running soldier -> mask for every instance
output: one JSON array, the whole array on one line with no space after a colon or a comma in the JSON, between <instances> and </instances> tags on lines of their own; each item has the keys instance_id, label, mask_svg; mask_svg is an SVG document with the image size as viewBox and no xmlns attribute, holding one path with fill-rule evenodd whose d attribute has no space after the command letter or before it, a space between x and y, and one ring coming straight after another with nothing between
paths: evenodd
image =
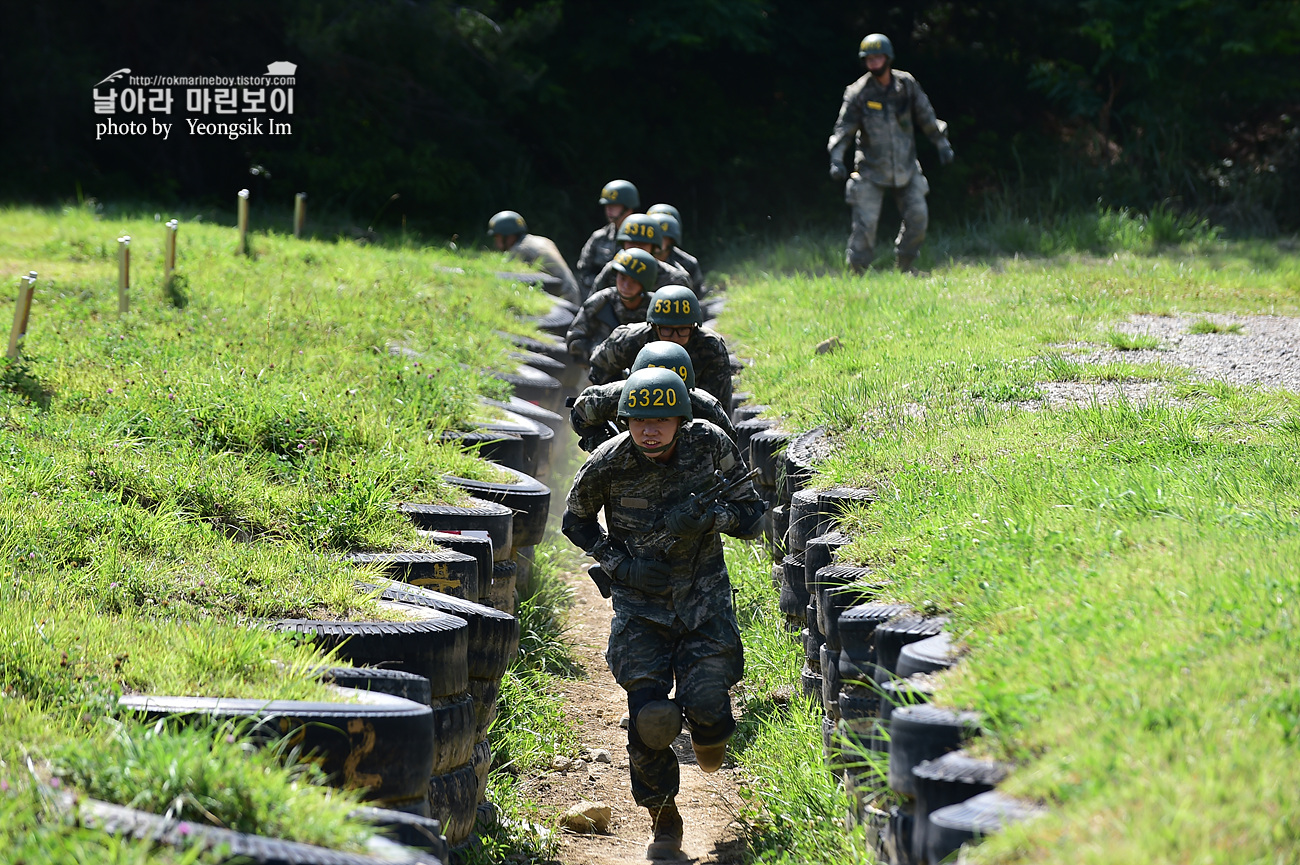
<instances>
[{"instance_id":1,"label":"running soldier","mask_svg":"<svg viewBox=\"0 0 1300 865\"><path fill-rule=\"evenodd\" d=\"M588 364L592 348L605 340L613 330L624 324L644 322L650 304L649 297L655 286L660 264L651 254L640 249L619 250L611 264L616 278L615 286L598 290L585 300L566 333L566 347L571 356L581 365Z\"/></svg>"},{"instance_id":2,"label":"running soldier","mask_svg":"<svg viewBox=\"0 0 1300 865\"><path fill-rule=\"evenodd\" d=\"M855 273L863 273L873 261L878 221L885 192L891 192L903 219L894 247L898 270L915 274L915 260L929 224L926 197L930 187L917 158L914 129L919 129L938 149L940 164L949 165L955 156L946 134L948 124L938 119L924 90L910 73L891 69L895 51L888 37L877 33L862 39L859 53L868 71L844 91L842 106L828 143L831 180L846 181L845 197L852 210L852 226L845 261ZM844 161L850 147L855 147L854 169L851 174Z\"/></svg>"},{"instance_id":3,"label":"running soldier","mask_svg":"<svg viewBox=\"0 0 1300 865\"><path fill-rule=\"evenodd\" d=\"M599 447L577 473L562 520L563 534L597 561L591 576L612 599L614 613L606 658L612 673L629 697L628 753L633 798L649 811L654 834L645 854L650 860L680 857L684 823L675 801L681 772L672 745L686 720L698 766L708 774L720 768L736 725L728 692L743 676L743 652L720 535L748 538L758 533L764 506L747 477L736 445L710 423L693 420L687 388L678 374L666 369L644 369L633 374L623 386L618 414L630 428ZM598 519L603 510L608 533Z\"/></svg>"},{"instance_id":4,"label":"running soldier","mask_svg":"<svg viewBox=\"0 0 1300 865\"><path fill-rule=\"evenodd\" d=\"M580 303L580 295L576 279L554 243L548 238L530 233L523 217L515 211L500 211L489 220L488 235L492 237L496 248L512 257L529 264L536 263L543 272L561 280L560 297L575 305Z\"/></svg>"},{"instance_id":5,"label":"running soldier","mask_svg":"<svg viewBox=\"0 0 1300 865\"><path fill-rule=\"evenodd\" d=\"M640 249L654 256L659 263L656 288L668 285L687 285L691 278L685 270L668 260L662 252L658 217L639 213L626 216L615 237L623 249ZM593 292L613 286L615 281L615 273L611 262L602 269L593 282Z\"/></svg>"},{"instance_id":6,"label":"running soldier","mask_svg":"<svg viewBox=\"0 0 1300 865\"><path fill-rule=\"evenodd\" d=\"M658 259L677 265L685 271L689 279L689 286L699 298L703 299L709 292L698 259L679 247L682 237L681 217L674 206L665 204L655 204L647 212L647 216L654 217L659 223L661 242L661 250L655 253Z\"/></svg>"},{"instance_id":7,"label":"running soldier","mask_svg":"<svg viewBox=\"0 0 1300 865\"><path fill-rule=\"evenodd\" d=\"M613 258L619 248L615 236L627 216L636 211L640 205L638 189L631 183L622 179L610 181L603 189L598 203L603 206L607 224L593 233L583 246L575 270L581 296L584 300L592 293L594 278Z\"/></svg>"}]
</instances>

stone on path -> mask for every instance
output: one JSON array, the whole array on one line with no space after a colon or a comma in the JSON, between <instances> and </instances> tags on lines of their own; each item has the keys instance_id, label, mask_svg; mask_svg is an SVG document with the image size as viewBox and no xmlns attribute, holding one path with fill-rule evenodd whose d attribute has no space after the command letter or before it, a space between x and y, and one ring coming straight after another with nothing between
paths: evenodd
<instances>
[{"instance_id":1,"label":"stone on path","mask_svg":"<svg viewBox=\"0 0 1300 865\"><path fill-rule=\"evenodd\" d=\"M603 834L607 832L612 815L612 810L610 806L601 802L595 802L584 800L568 809L561 819L561 826L565 829L577 833L598 833Z\"/></svg>"}]
</instances>

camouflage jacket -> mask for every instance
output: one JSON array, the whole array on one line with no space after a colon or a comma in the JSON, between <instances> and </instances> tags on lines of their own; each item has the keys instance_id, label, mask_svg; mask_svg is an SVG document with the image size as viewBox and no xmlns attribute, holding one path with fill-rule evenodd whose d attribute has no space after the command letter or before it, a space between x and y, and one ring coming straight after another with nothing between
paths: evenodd
<instances>
[{"instance_id":1,"label":"camouflage jacket","mask_svg":"<svg viewBox=\"0 0 1300 865\"><path fill-rule=\"evenodd\" d=\"M708 293L703 274L698 259L678 247L674 246L669 253L668 261L685 271L689 279L689 285L697 296L697 298L703 299Z\"/></svg>"},{"instance_id":2,"label":"camouflage jacket","mask_svg":"<svg viewBox=\"0 0 1300 865\"><path fill-rule=\"evenodd\" d=\"M535 263L545 273L563 280L559 297L576 305L581 302L577 280L553 242L548 238L529 233L522 236L508 252L510 256L529 264Z\"/></svg>"},{"instance_id":3,"label":"camouflage jacket","mask_svg":"<svg viewBox=\"0 0 1300 865\"><path fill-rule=\"evenodd\" d=\"M662 515L713 483L716 470L732 481L746 472L736 445L718 429L705 421L694 421L679 430L675 455L662 466L638 452L626 431L600 446L578 471L566 503L564 534L596 560L611 575L628 555L660 559L672 565L669 596L650 595L615 582L611 590L615 614L640 616L670 626L677 617L690 629L698 628L708 619L731 610L731 591L719 532L749 538L758 531L764 506L750 481L742 484L721 500L714 530L694 538L674 538L657 549L646 543ZM597 520L603 509L608 533Z\"/></svg>"},{"instance_id":4,"label":"camouflage jacket","mask_svg":"<svg viewBox=\"0 0 1300 865\"><path fill-rule=\"evenodd\" d=\"M898 188L906 186L921 169L917 158L914 131L918 129L937 146L946 141L947 123L937 119L930 101L916 79L907 72L892 69L890 85L883 88L871 74L865 74L844 91L843 102L827 147L833 163L842 163L849 147L856 145L854 169L863 178L880 186Z\"/></svg>"},{"instance_id":5,"label":"camouflage jacket","mask_svg":"<svg viewBox=\"0 0 1300 865\"><path fill-rule=\"evenodd\" d=\"M637 307L629 309L622 302L615 288L604 288L593 293L582 304L566 334L566 346L571 354L579 355L584 359L589 356L592 348L603 341L620 325L645 322L652 295L643 292L641 303Z\"/></svg>"},{"instance_id":6,"label":"camouflage jacket","mask_svg":"<svg viewBox=\"0 0 1300 865\"><path fill-rule=\"evenodd\" d=\"M611 262L619 248L618 242L614 239L617 232L615 226L611 223L593 232L584 245L582 249L575 268L580 294L584 300L592 293L595 278L607 264Z\"/></svg>"},{"instance_id":7,"label":"camouflage jacket","mask_svg":"<svg viewBox=\"0 0 1300 865\"><path fill-rule=\"evenodd\" d=\"M671 261L659 261L658 266L658 273L655 284L655 289L668 285L675 285L690 286L690 277L687 271ZM593 282L592 292L616 286L616 273L612 259L601 270Z\"/></svg>"},{"instance_id":8,"label":"camouflage jacket","mask_svg":"<svg viewBox=\"0 0 1300 865\"><path fill-rule=\"evenodd\" d=\"M617 415L624 381L617 381L604 384L588 386L577 398L571 411L571 423L575 431L581 436L589 435L610 422L618 423ZM694 388L689 391L694 419L707 421L718 427L734 442L738 436L728 414L714 396L698 388Z\"/></svg>"},{"instance_id":9,"label":"camouflage jacket","mask_svg":"<svg viewBox=\"0 0 1300 865\"><path fill-rule=\"evenodd\" d=\"M732 395L732 372L728 349L722 337L708 328L697 327L686 347L694 367L697 387L713 395L725 409L730 410ZM593 383L602 384L626 378L626 373L642 348L657 338L652 326L648 322L617 327L605 341L592 350L590 378Z\"/></svg>"}]
</instances>

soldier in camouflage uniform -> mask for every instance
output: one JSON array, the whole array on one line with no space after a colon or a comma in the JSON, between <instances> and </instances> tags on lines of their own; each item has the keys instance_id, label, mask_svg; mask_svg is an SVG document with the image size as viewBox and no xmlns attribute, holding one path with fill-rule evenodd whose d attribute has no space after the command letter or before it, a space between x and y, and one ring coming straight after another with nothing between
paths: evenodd
<instances>
[{"instance_id":1,"label":"soldier in camouflage uniform","mask_svg":"<svg viewBox=\"0 0 1300 865\"><path fill-rule=\"evenodd\" d=\"M705 283L703 273L697 258L679 247L682 237L681 221L675 207L665 204L656 204L649 209L646 215L654 218L659 222L661 241L661 250L655 253L658 259L680 266L688 274L690 288L701 299L707 296L709 289Z\"/></svg>"},{"instance_id":2,"label":"soldier in camouflage uniform","mask_svg":"<svg viewBox=\"0 0 1300 865\"><path fill-rule=\"evenodd\" d=\"M728 692L743 676L743 652L719 533L751 538L759 529L764 506L748 479L735 444L712 424L693 420L684 381L669 369L644 369L633 374L624 385L619 412L630 428L599 447L577 473L562 520L564 535L594 558L609 577L614 614L606 658L615 679L627 691L629 708L628 748L632 790L635 801L650 812L654 833L646 858L678 858L684 827L674 799L679 788L679 764L671 745L686 718L699 767L707 773L719 769L735 725ZM717 471L736 485L711 504L697 509L687 504L711 483ZM597 520L603 510L608 533Z\"/></svg>"},{"instance_id":3,"label":"soldier in camouflage uniform","mask_svg":"<svg viewBox=\"0 0 1300 865\"><path fill-rule=\"evenodd\" d=\"M624 220L615 237L623 249L640 249L654 256L659 263L655 288L667 285L686 285L690 280L688 273L663 255L658 219L645 214L630 214ZM615 271L611 260L600 272L593 281L593 292L613 286L615 282Z\"/></svg>"},{"instance_id":4,"label":"soldier in camouflage uniform","mask_svg":"<svg viewBox=\"0 0 1300 865\"><path fill-rule=\"evenodd\" d=\"M496 248L521 261L531 264L536 263L543 272L561 280L560 297L575 305L581 302L576 279L554 243L548 238L530 233L523 217L515 211L500 211L489 220L488 235L492 237Z\"/></svg>"},{"instance_id":5,"label":"soldier in camouflage uniform","mask_svg":"<svg viewBox=\"0 0 1300 865\"><path fill-rule=\"evenodd\" d=\"M925 197L930 188L916 156L914 128L925 134L938 149L941 164L946 165L953 161L953 150L946 137L947 124L936 118L933 107L917 80L907 72L890 69L894 54L892 43L883 34L871 34L862 40L859 54L869 71L844 91L842 106L828 143L831 179L846 182L845 196L852 209L852 227L845 260L856 274L864 271L873 260L878 220L885 192L892 192L903 220L895 245L897 267L904 272L915 273L914 263L928 226L928 210ZM855 147L854 171L850 175L844 160L849 147Z\"/></svg>"},{"instance_id":6,"label":"soldier in camouflage uniform","mask_svg":"<svg viewBox=\"0 0 1300 865\"><path fill-rule=\"evenodd\" d=\"M613 258L619 247L615 237L624 219L640 207L639 193L636 187L627 180L613 180L603 188L598 204L603 205L607 224L593 233L583 246L575 268L581 296L584 300L592 293L594 278Z\"/></svg>"},{"instance_id":7,"label":"soldier in camouflage uniform","mask_svg":"<svg viewBox=\"0 0 1300 865\"><path fill-rule=\"evenodd\" d=\"M589 378L596 385L622 379L643 347L658 339L677 343L686 349L693 363L699 387L713 395L725 409L730 410L733 388L729 353L725 342L720 335L702 326L702 314L698 300L688 287L668 286L657 291L651 304L646 323L620 326L601 344L592 351Z\"/></svg>"},{"instance_id":8,"label":"soldier in camouflage uniform","mask_svg":"<svg viewBox=\"0 0 1300 865\"><path fill-rule=\"evenodd\" d=\"M736 441L737 435L728 413L712 395L697 388L693 364L685 348L672 342L659 341L649 343L638 354L631 368L631 373L646 368L666 368L677 372L683 379L689 392L693 417L698 420L705 420L720 428L732 441ZM619 432L614 428L624 381L589 386L576 399L570 413L571 426L579 438L579 449L589 452Z\"/></svg>"},{"instance_id":9,"label":"soldier in camouflage uniform","mask_svg":"<svg viewBox=\"0 0 1300 865\"><path fill-rule=\"evenodd\" d=\"M640 249L625 249L618 252L610 266L616 274L616 286L598 290L585 300L566 333L566 348L578 363L586 365L593 347L604 341L614 329L624 324L644 322L650 304L649 299L658 278L659 263L651 254Z\"/></svg>"}]
</instances>

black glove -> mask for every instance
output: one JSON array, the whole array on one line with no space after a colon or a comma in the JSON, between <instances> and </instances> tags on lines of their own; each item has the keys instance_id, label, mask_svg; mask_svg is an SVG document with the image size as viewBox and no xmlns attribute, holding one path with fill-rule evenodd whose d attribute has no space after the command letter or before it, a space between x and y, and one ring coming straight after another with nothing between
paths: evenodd
<instances>
[{"instance_id":1,"label":"black glove","mask_svg":"<svg viewBox=\"0 0 1300 865\"><path fill-rule=\"evenodd\" d=\"M950 165L954 161L955 155L951 144L945 140L943 143L938 146L938 152L940 164L944 166Z\"/></svg>"},{"instance_id":2,"label":"black glove","mask_svg":"<svg viewBox=\"0 0 1300 865\"><path fill-rule=\"evenodd\" d=\"M714 509L708 508L698 517L689 514L685 509L672 511L668 514L665 520L665 526L669 532L683 538L697 537L709 531L715 525L716 515Z\"/></svg>"},{"instance_id":3,"label":"black glove","mask_svg":"<svg viewBox=\"0 0 1300 865\"><path fill-rule=\"evenodd\" d=\"M668 593L671 567L668 563L646 558L628 556L615 569L614 579L620 584L652 595L663 595Z\"/></svg>"},{"instance_id":4,"label":"black glove","mask_svg":"<svg viewBox=\"0 0 1300 865\"><path fill-rule=\"evenodd\" d=\"M847 178L848 174L846 166L840 162L832 162L830 166L830 178L834 181L838 182L843 181Z\"/></svg>"}]
</instances>

